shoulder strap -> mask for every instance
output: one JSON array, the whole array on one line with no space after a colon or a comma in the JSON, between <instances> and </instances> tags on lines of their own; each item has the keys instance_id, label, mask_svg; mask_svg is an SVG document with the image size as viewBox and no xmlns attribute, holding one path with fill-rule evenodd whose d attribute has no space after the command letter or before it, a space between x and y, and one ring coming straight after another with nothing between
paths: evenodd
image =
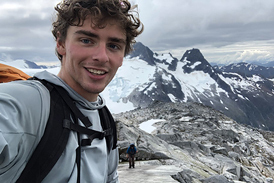
<instances>
[{"instance_id":1,"label":"shoulder strap","mask_svg":"<svg viewBox=\"0 0 274 183\"><path fill-rule=\"evenodd\" d=\"M63 121L70 120L70 115L71 111L66 107L64 107L65 103L60 95L54 88L49 85L44 85L49 89L51 97L50 112L49 118L46 126L44 134L41 139L39 143L28 162L25 168L16 183L24 183L28 182L35 183L41 182L47 175L58 160L65 148L69 137L70 130L66 128L63 128Z\"/></svg>"},{"instance_id":2,"label":"shoulder strap","mask_svg":"<svg viewBox=\"0 0 274 183\"><path fill-rule=\"evenodd\" d=\"M115 123L113 118L110 112L106 106L102 107L104 108L99 109L99 114L101 122L101 124L104 130L109 129L111 129L112 136L106 136L106 137L108 148L109 151L115 149L117 146L117 134L116 123ZM111 145L112 143L112 147L111 149Z\"/></svg>"}]
</instances>

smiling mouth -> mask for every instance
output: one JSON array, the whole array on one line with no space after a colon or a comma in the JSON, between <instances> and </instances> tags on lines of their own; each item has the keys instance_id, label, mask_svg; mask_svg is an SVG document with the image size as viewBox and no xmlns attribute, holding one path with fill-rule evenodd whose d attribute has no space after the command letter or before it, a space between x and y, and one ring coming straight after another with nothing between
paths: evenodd
<instances>
[{"instance_id":1,"label":"smiling mouth","mask_svg":"<svg viewBox=\"0 0 274 183\"><path fill-rule=\"evenodd\" d=\"M86 69L91 73L97 75L103 75L107 72L98 70L92 69Z\"/></svg>"}]
</instances>

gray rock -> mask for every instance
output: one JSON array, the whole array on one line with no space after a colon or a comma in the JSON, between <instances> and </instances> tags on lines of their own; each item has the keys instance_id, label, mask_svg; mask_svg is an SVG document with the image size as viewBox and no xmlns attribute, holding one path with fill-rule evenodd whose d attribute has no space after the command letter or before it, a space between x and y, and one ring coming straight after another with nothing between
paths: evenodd
<instances>
[{"instance_id":1,"label":"gray rock","mask_svg":"<svg viewBox=\"0 0 274 183\"><path fill-rule=\"evenodd\" d=\"M228 154L227 149L222 147L223 148L218 148L213 150L214 153L222 154L226 156L228 156Z\"/></svg>"},{"instance_id":2,"label":"gray rock","mask_svg":"<svg viewBox=\"0 0 274 183\"><path fill-rule=\"evenodd\" d=\"M201 179L201 182L204 183L234 183L230 181L228 179L222 175L214 175L210 177L205 179Z\"/></svg>"},{"instance_id":3,"label":"gray rock","mask_svg":"<svg viewBox=\"0 0 274 183\"><path fill-rule=\"evenodd\" d=\"M177 173L176 175L171 175L171 177L181 183L192 183L194 179L198 180L202 178L202 176L195 172L191 170L187 169L186 169L182 171Z\"/></svg>"}]
</instances>

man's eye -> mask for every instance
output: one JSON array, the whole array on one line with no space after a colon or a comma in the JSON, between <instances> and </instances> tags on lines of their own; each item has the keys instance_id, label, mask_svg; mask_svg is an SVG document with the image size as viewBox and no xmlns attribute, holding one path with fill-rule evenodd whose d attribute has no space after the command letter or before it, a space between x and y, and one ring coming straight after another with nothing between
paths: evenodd
<instances>
[{"instance_id":1,"label":"man's eye","mask_svg":"<svg viewBox=\"0 0 274 183\"><path fill-rule=\"evenodd\" d=\"M118 50L119 48L120 47L114 44L110 44L109 47L112 49Z\"/></svg>"},{"instance_id":2,"label":"man's eye","mask_svg":"<svg viewBox=\"0 0 274 183\"><path fill-rule=\"evenodd\" d=\"M85 44L90 44L92 42L88 39L81 39L81 42Z\"/></svg>"}]
</instances>

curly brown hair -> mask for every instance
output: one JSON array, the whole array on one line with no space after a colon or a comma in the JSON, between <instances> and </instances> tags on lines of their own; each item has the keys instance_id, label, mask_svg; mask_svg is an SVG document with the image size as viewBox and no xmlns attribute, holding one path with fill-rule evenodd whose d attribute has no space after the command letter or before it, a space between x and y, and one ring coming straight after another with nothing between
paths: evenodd
<instances>
[{"instance_id":1,"label":"curly brown hair","mask_svg":"<svg viewBox=\"0 0 274 183\"><path fill-rule=\"evenodd\" d=\"M84 21L87 17L91 15L92 23L99 28L104 28L106 22L110 19L114 19L119 22L121 27L125 30L126 34L126 42L125 55L129 54L132 50L135 42L135 37L142 33L144 27L138 17L138 12L134 12L132 7L130 3L126 0L64 0L56 6L55 9L57 12L57 18L55 22L53 22L53 28L52 33L57 41L58 33L60 41L65 41L67 34L67 29L71 26L82 26ZM56 53L60 61L62 60L62 56L56 51Z\"/></svg>"}]
</instances>

